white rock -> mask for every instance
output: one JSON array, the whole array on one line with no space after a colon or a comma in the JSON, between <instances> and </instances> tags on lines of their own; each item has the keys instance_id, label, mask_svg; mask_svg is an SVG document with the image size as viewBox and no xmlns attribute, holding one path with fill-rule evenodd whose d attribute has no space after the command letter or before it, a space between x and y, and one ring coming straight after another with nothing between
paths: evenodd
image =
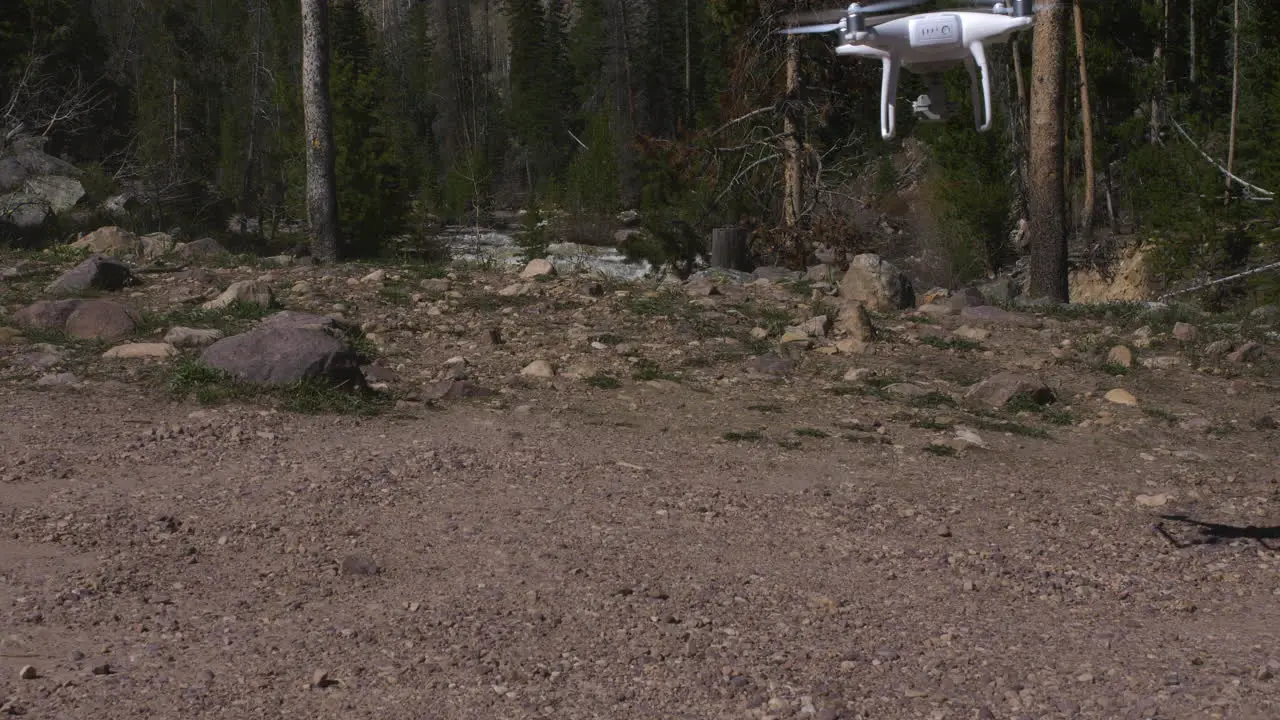
<instances>
[{"instance_id":1,"label":"white rock","mask_svg":"<svg viewBox=\"0 0 1280 720\"><path fill-rule=\"evenodd\" d=\"M379 283L384 281L387 277L387 273L385 269L378 269L369 273L360 279L360 282L365 283Z\"/></svg>"},{"instance_id":2,"label":"white rock","mask_svg":"<svg viewBox=\"0 0 1280 720\"><path fill-rule=\"evenodd\" d=\"M164 342L179 348L186 347L192 348L197 347L205 347L222 338L224 334L218 329L200 329L177 326L170 329L164 337Z\"/></svg>"},{"instance_id":3,"label":"white rock","mask_svg":"<svg viewBox=\"0 0 1280 720\"><path fill-rule=\"evenodd\" d=\"M103 354L102 358L123 359L167 358L175 356L179 353L174 346L168 343L130 343L117 346L108 350Z\"/></svg>"},{"instance_id":4,"label":"white rock","mask_svg":"<svg viewBox=\"0 0 1280 720\"><path fill-rule=\"evenodd\" d=\"M529 262L519 276L524 279L531 279L539 277L550 276L555 275L555 267L550 261L544 258L538 258Z\"/></svg>"},{"instance_id":5,"label":"white rock","mask_svg":"<svg viewBox=\"0 0 1280 720\"><path fill-rule=\"evenodd\" d=\"M263 282L251 280L233 282L223 293L213 300L203 304L202 308L208 310L224 309L236 302L261 305L269 308L273 299L270 287Z\"/></svg>"},{"instance_id":6,"label":"white rock","mask_svg":"<svg viewBox=\"0 0 1280 720\"><path fill-rule=\"evenodd\" d=\"M528 365L521 371L521 375L529 377L544 378L551 378L555 376L555 370L551 363L545 360L535 360Z\"/></svg>"}]
</instances>

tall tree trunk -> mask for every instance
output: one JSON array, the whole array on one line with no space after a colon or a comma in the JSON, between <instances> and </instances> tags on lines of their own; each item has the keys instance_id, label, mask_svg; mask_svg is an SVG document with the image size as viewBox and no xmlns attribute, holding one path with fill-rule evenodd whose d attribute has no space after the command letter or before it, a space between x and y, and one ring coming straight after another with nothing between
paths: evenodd
<instances>
[{"instance_id":1,"label":"tall tree trunk","mask_svg":"<svg viewBox=\"0 0 1280 720\"><path fill-rule=\"evenodd\" d=\"M796 226L802 207L802 179L799 127L796 117L798 107L797 96L799 81L799 49L796 36L792 35L786 37L786 95L784 103L784 136L783 140L785 156L784 181L784 222L789 227Z\"/></svg>"},{"instance_id":2,"label":"tall tree trunk","mask_svg":"<svg viewBox=\"0 0 1280 720\"><path fill-rule=\"evenodd\" d=\"M1189 0L1189 81L1195 83L1197 79L1197 53L1196 0Z\"/></svg>"},{"instance_id":3,"label":"tall tree trunk","mask_svg":"<svg viewBox=\"0 0 1280 720\"><path fill-rule=\"evenodd\" d=\"M1030 158L1029 231L1031 236L1030 293L1032 297L1068 302L1068 233L1063 175L1064 145L1065 64L1067 29L1064 4L1054 4L1040 12L1034 29L1030 123Z\"/></svg>"},{"instance_id":4,"label":"tall tree trunk","mask_svg":"<svg viewBox=\"0 0 1280 720\"><path fill-rule=\"evenodd\" d=\"M304 116L307 139L306 161L307 167L307 209L312 242L312 254L318 261L329 262L337 259L339 252L339 237L332 114L329 92L329 45L327 15L327 0L301 0L303 32L303 84Z\"/></svg>"},{"instance_id":5,"label":"tall tree trunk","mask_svg":"<svg viewBox=\"0 0 1280 720\"><path fill-rule=\"evenodd\" d=\"M1161 0L1163 11L1163 17L1153 53L1153 63L1157 66L1159 74L1159 84L1152 96L1149 123L1150 143L1155 144L1160 143L1163 120L1161 113L1163 100L1167 85L1166 63L1164 57L1164 52L1167 42L1168 30L1169 0Z\"/></svg>"},{"instance_id":6,"label":"tall tree trunk","mask_svg":"<svg viewBox=\"0 0 1280 720\"><path fill-rule=\"evenodd\" d=\"M1233 49L1232 92L1228 154L1226 169L1227 202L1230 202L1230 194L1236 149L1236 142L1238 122L1240 76L1239 69L1240 29L1240 0L1234 0L1233 7Z\"/></svg>"},{"instance_id":7,"label":"tall tree trunk","mask_svg":"<svg viewBox=\"0 0 1280 720\"><path fill-rule=\"evenodd\" d=\"M1084 170L1085 174L1085 194L1080 233L1086 240L1092 231L1095 206L1095 186L1094 145L1093 124L1089 92L1082 5L1082 0L1074 0L1073 7L1075 40L1078 66L1080 102L1082 121Z\"/></svg>"}]
</instances>

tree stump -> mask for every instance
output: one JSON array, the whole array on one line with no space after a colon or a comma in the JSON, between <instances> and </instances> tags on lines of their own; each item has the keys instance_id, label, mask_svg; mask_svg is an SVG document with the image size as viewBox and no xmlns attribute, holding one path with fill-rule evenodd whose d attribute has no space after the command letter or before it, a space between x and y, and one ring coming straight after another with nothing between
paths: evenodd
<instances>
[{"instance_id":1,"label":"tree stump","mask_svg":"<svg viewBox=\"0 0 1280 720\"><path fill-rule=\"evenodd\" d=\"M751 264L749 242L749 234L745 229L733 227L713 228L711 246L711 267L748 272L752 271Z\"/></svg>"}]
</instances>

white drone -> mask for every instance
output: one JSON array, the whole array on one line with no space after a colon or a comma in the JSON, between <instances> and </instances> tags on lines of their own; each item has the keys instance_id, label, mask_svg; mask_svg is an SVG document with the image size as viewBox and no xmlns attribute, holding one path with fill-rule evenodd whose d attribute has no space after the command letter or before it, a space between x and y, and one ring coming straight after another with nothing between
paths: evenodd
<instances>
[{"instance_id":1,"label":"white drone","mask_svg":"<svg viewBox=\"0 0 1280 720\"><path fill-rule=\"evenodd\" d=\"M986 45L1005 42L1016 32L1030 28L1034 22L1032 0L968 0L975 5L991 5L990 10L945 10L912 15L896 15L867 18L869 14L896 10L925 4L933 0L886 0L868 5L852 4L846 9L821 14L826 17L839 16L839 22L793 27L779 31L786 34L839 32L843 42L836 49L837 55L876 58L882 60L881 135L890 140L895 134L895 107L899 74L904 68L925 78L930 90L913 102L913 111L924 120L938 122L948 120L953 114L944 89L942 73L960 62L964 63L970 76L976 126L980 133L992 127L992 101L991 78L985 50Z\"/></svg>"}]
</instances>

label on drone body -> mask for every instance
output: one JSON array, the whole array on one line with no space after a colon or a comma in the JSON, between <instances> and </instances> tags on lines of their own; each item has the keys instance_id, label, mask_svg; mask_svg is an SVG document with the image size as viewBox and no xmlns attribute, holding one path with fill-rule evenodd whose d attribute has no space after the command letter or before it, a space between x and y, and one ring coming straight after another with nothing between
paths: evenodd
<instances>
[{"instance_id":1,"label":"label on drone body","mask_svg":"<svg viewBox=\"0 0 1280 720\"><path fill-rule=\"evenodd\" d=\"M909 32L910 42L913 47L925 47L960 44L962 40L962 26L960 18L955 15L935 15L919 18L914 18L909 21Z\"/></svg>"}]
</instances>

